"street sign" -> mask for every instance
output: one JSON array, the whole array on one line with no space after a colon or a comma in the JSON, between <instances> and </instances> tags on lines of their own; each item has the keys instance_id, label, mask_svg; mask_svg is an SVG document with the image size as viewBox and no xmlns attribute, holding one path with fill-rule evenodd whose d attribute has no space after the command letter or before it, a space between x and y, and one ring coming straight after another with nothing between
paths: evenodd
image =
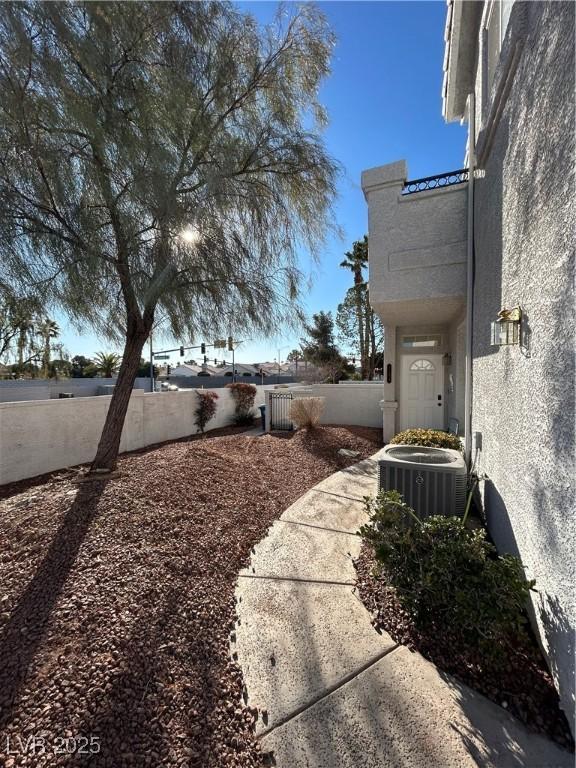
<instances>
[{"instance_id":1,"label":"street sign","mask_svg":"<svg viewBox=\"0 0 576 768\"><path fill-rule=\"evenodd\" d=\"M154 354L154 358L160 360L166 360L170 359L170 355Z\"/></svg>"}]
</instances>

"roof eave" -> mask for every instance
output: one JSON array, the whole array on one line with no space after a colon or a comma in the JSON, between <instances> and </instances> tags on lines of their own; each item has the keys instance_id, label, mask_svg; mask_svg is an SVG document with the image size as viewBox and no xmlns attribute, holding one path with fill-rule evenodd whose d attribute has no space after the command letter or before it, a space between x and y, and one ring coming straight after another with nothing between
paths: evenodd
<instances>
[{"instance_id":1,"label":"roof eave","mask_svg":"<svg viewBox=\"0 0 576 768\"><path fill-rule=\"evenodd\" d=\"M447 0L447 15L445 36L444 76L442 94L442 114L447 122L461 120L465 117L467 96L474 87L474 79L478 33L483 3L479 0Z\"/></svg>"}]
</instances>

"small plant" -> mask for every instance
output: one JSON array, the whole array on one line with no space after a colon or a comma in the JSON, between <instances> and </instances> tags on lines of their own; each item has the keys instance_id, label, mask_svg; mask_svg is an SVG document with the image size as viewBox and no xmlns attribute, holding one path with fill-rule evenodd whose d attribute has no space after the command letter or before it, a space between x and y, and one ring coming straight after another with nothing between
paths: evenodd
<instances>
[{"instance_id":1,"label":"small plant","mask_svg":"<svg viewBox=\"0 0 576 768\"><path fill-rule=\"evenodd\" d=\"M403 444L452 449L458 451L462 451L462 445L459 437L442 431L429 429L419 429L413 428L401 432L394 436L390 443L399 444Z\"/></svg>"},{"instance_id":2,"label":"small plant","mask_svg":"<svg viewBox=\"0 0 576 768\"><path fill-rule=\"evenodd\" d=\"M521 560L511 555L498 556L495 547L487 541L485 531L481 529L471 530L457 517L434 516L421 520L396 491L381 491L376 498L365 500L371 523L361 528L360 533L374 548L376 558L404 608L410 613L417 627L427 631L448 631L464 645L476 648L493 657L499 656L505 643L515 641L525 621L524 610L529 594L536 582L526 580Z\"/></svg>"},{"instance_id":3,"label":"small plant","mask_svg":"<svg viewBox=\"0 0 576 768\"><path fill-rule=\"evenodd\" d=\"M235 402L235 410L234 423L240 426L249 425L253 423L253 416L252 411L257 391L256 387L251 384L237 382L225 385L230 392Z\"/></svg>"},{"instance_id":4,"label":"small plant","mask_svg":"<svg viewBox=\"0 0 576 768\"><path fill-rule=\"evenodd\" d=\"M196 391L199 399L195 413L195 424L203 435L207 423L216 415L217 407L218 393L211 391Z\"/></svg>"},{"instance_id":5,"label":"small plant","mask_svg":"<svg viewBox=\"0 0 576 768\"><path fill-rule=\"evenodd\" d=\"M292 421L300 428L314 428L319 424L324 408L324 402L323 398L317 397L305 397L292 400L290 413Z\"/></svg>"}]
</instances>

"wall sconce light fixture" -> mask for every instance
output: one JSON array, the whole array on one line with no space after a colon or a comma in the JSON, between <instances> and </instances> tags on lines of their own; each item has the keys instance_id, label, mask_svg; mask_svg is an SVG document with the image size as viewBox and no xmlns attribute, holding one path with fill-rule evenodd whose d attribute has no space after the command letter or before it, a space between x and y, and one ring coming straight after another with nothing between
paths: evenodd
<instances>
[{"instance_id":1,"label":"wall sconce light fixture","mask_svg":"<svg viewBox=\"0 0 576 768\"><path fill-rule=\"evenodd\" d=\"M442 364L445 366L451 366L452 364L452 357L451 353L445 353L442 358Z\"/></svg>"},{"instance_id":2,"label":"wall sconce light fixture","mask_svg":"<svg viewBox=\"0 0 576 768\"><path fill-rule=\"evenodd\" d=\"M519 344L520 340L520 331L522 316L522 309L518 306L511 309L502 309L498 314L498 319L491 324L491 342L492 346L497 346Z\"/></svg>"}]
</instances>

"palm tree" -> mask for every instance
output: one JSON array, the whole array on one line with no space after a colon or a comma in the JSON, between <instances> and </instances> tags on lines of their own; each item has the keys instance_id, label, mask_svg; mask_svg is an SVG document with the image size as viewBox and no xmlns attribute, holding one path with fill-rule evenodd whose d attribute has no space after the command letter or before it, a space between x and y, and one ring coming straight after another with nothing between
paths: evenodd
<instances>
[{"instance_id":1,"label":"palm tree","mask_svg":"<svg viewBox=\"0 0 576 768\"><path fill-rule=\"evenodd\" d=\"M42 367L42 373L43 377L48 377L50 368L51 352L51 340L58 337L60 333L60 329L58 325L54 320L45 317L44 321L37 325L36 330L36 334L41 337L43 344L43 353L42 358L43 362Z\"/></svg>"},{"instance_id":2,"label":"palm tree","mask_svg":"<svg viewBox=\"0 0 576 768\"><path fill-rule=\"evenodd\" d=\"M108 353L100 352L95 355L94 360L98 370L102 375L103 377L108 378L113 377L118 371L121 361L121 356L115 353Z\"/></svg>"},{"instance_id":3,"label":"palm tree","mask_svg":"<svg viewBox=\"0 0 576 768\"><path fill-rule=\"evenodd\" d=\"M17 325L18 333L17 342L18 364L19 370L20 372L24 363L24 350L31 345L31 343L35 330L33 318L30 314L23 314L18 318Z\"/></svg>"},{"instance_id":4,"label":"palm tree","mask_svg":"<svg viewBox=\"0 0 576 768\"><path fill-rule=\"evenodd\" d=\"M369 378L369 329L365 327L363 294L365 287L365 282L363 274L363 269L367 268L368 260L368 237L365 235L362 241L354 241L352 251L346 252L346 257L340 264L340 266L351 270L354 278L355 300L361 363L361 375L363 380Z\"/></svg>"},{"instance_id":5,"label":"palm tree","mask_svg":"<svg viewBox=\"0 0 576 768\"><path fill-rule=\"evenodd\" d=\"M35 300L28 298L16 298L11 302L10 323L16 339L17 362L20 373L24 364L36 356L37 351L34 344L35 322L34 318L38 310L38 306ZM25 361L25 352L28 348L29 356Z\"/></svg>"}]
</instances>

